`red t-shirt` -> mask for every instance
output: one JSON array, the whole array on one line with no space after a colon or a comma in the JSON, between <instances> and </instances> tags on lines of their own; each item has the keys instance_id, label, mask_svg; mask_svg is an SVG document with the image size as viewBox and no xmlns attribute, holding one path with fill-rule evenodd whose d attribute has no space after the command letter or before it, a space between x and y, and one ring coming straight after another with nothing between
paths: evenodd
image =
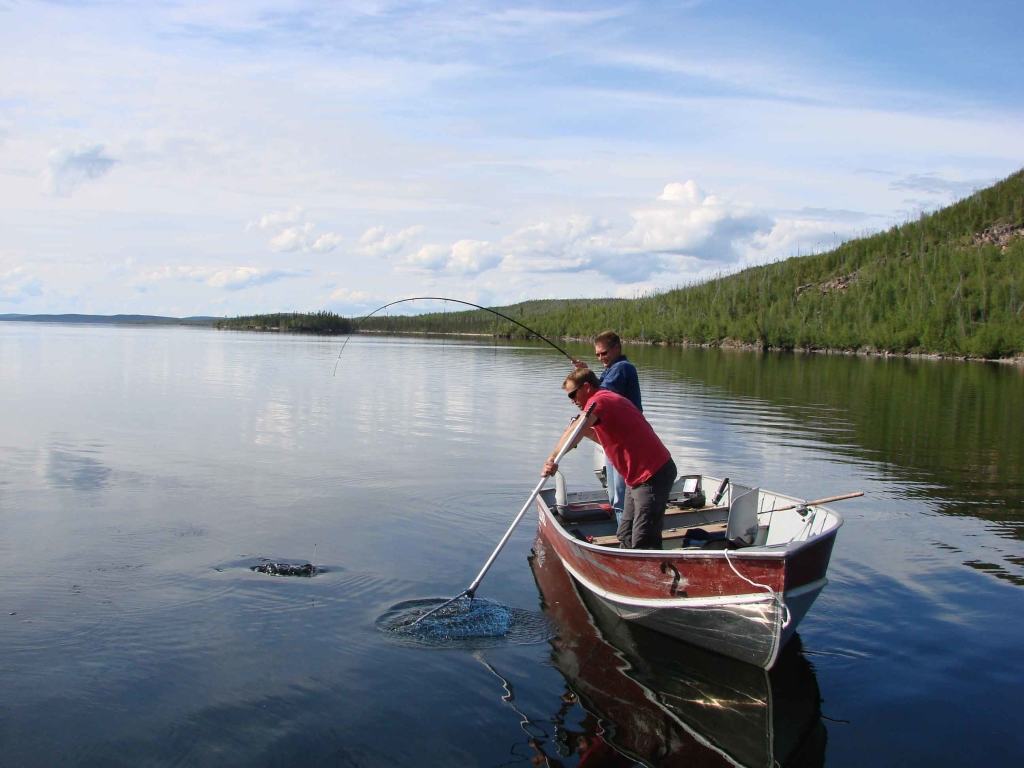
<instances>
[{"instance_id":1,"label":"red t-shirt","mask_svg":"<svg viewBox=\"0 0 1024 768\"><path fill-rule=\"evenodd\" d=\"M626 398L608 390L598 389L588 401L587 407L593 406L597 420L593 426L594 433L603 448L608 459L624 478L627 486L634 487L648 481L672 457L641 412Z\"/></svg>"}]
</instances>

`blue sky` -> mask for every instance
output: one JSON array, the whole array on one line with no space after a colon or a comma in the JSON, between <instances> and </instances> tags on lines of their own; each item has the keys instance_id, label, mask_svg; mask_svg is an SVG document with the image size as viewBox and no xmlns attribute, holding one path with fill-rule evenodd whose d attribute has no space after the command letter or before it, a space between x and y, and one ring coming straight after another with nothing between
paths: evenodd
<instances>
[{"instance_id":1,"label":"blue sky","mask_svg":"<svg viewBox=\"0 0 1024 768\"><path fill-rule=\"evenodd\" d=\"M405 295L443 295L495 306L531 298L641 295L822 248L941 207L1024 167L1024 80L1019 35L1024 26L1024 6L1016 2L592 2L570 3L346 2L0 2L0 313L72 312L189 315L327 309L356 315Z\"/></svg>"}]
</instances>

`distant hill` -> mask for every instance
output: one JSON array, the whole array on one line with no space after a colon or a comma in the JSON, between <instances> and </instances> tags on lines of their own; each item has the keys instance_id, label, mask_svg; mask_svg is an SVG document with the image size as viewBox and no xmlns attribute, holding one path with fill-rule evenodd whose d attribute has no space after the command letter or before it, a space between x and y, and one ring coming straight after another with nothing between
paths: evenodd
<instances>
[{"instance_id":1,"label":"distant hill","mask_svg":"<svg viewBox=\"0 0 1024 768\"><path fill-rule=\"evenodd\" d=\"M244 316L220 319L215 322L216 329L235 330L247 330L328 335L350 334L352 330L352 322L326 310L312 313L280 313Z\"/></svg>"},{"instance_id":2,"label":"distant hill","mask_svg":"<svg viewBox=\"0 0 1024 768\"><path fill-rule=\"evenodd\" d=\"M86 324L156 325L186 325L211 326L219 319L214 317L200 316L194 316L181 318L146 315L123 315L51 314L0 314L0 321L44 322L59 323Z\"/></svg>"},{"instance_id":3,"label":"distant hill","mask_svg":"<svg viewBox=\"0 0 1024 768\"><path fill-rule=\"evenodd\" d=\"M732 345L781 350L799 349L891 353L918 353L993 359L1024 355L1024 170L949 207L875 235L852 240L829 252L793 258L635 300L602 299L534 301L496 309L548 337L591 338L606 327L614 329L627 340L673 344ZM374 318L357 321L357 329L399 332L439 332L485 333L513 337L528 336L521 329L482 310Z\"/></svg>"}]
</instances>

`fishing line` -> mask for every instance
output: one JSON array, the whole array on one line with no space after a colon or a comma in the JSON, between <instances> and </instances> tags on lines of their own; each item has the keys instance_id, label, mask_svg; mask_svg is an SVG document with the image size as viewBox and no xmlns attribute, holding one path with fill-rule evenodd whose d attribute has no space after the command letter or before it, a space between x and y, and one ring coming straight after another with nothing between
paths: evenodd
<instances>
[{"instance_id":1,"label":"fishing line","mask_svg":"<svg viewBox=\"0 0 1024 768\"><path fill-rule=\"evenodd\" d=\"M433 300L431 301L453 302L489 312L522 328L532 335L545 342L573 362L572 356L562 348L546 337L517 320L496 310L467 301L445 297L425 296L419 296L400 299L381 306L361 318L353 324L353 330L346 337L340 349L332 375L336 375L337 368L340 363L341 356L348 342L359 323L363 322L379 312L395 305L407 302Z\"/></svg>"}]
</instances>

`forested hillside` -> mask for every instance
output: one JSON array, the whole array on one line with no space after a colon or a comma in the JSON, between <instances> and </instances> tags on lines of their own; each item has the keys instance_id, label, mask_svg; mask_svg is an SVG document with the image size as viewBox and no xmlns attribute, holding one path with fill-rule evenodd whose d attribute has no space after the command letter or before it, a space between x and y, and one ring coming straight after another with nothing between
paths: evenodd
<instances>
[{"instance_id":1,"label":"forested hillside","mask_svg":"<svg viewBox=\"0 0 1024 768\"><path fill-rule=\"evenodd\" d=\"M549 337L589 337L606 328L616 329L624 338L646 342L753 345L765 349L824 349L907 353L911 352L989 358L1024 354L1024 170L945 209L875 235L850 241L827 253L793 258L637 300L577 300L533 301L497 309ZM357 323L357 329L400 332L479 333L517 337L528 336L522 329L487 312L478 310L403 317L373 317Z\"/></svg>"},{"instance_id":2,"label":"forested hillside","mask_svg":"<svg viewBox=\"0 0 1024 768\"><path fill-rule=\"evenodd\" d=\"M346 334L351 332L352 326L350 321L331 312L321 311L312 313L282 313L242 316L215 321L215 327L219 329L241 330L274 331L296 333L329 334Z\"/></svg>"}]
</instances>

